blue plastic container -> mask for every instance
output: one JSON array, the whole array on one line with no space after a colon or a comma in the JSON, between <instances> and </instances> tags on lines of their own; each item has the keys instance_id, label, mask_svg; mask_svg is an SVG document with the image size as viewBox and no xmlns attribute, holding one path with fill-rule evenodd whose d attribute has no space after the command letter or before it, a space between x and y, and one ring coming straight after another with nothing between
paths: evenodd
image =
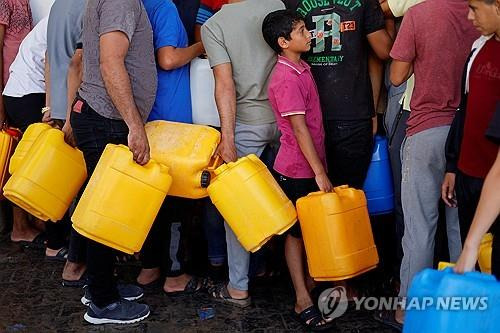
<instances>
[{"instance_id":1,"label":"blue plastic container","mask_svg":"<svg viewBox=\"0 0 500 333\"><path fill-rule=\"evenodd\" d=\"M387 138L377 135L375 138L374 150L372 156L372 158L367 175L363 188L366 196L369 214L372 215L377 215L386 214L392 212L394 208L394 193L392 176L388 150L388 145Z\"/></svg>"},{"instance_id":2,"label":"blue plastic container","mask_svg":"<svg viewBox=\"0 0 500 333\"><path fill-rule=\"evenodd\" d=\"M403 333L442 333L446 332L461 333L487 333L500 332L500 283L492 275L476 272L472 272L462 275L454 273L450 267L442 271L426 269L415 276L411 285L406 303L406 309L404 329Z\"/></svg>"}]
</instances>

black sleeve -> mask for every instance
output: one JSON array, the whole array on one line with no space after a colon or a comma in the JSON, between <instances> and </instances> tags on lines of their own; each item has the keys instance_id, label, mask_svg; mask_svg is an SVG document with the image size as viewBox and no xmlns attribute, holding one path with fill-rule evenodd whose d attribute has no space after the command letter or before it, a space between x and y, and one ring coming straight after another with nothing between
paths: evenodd
<instances>
[{"instance_id":1,"label":"black sleeve","mask_svg":"<svg viewBox=\"0 0 500 333\"><path fill-rule=\"evenodd\" d=\"M385 22L384 18L383 13L378 0L367 0L364 10L364 29L365 35L367 35L374 32L385 28Z\"/></svg>"},{"instance_id":2,"label":"black sleeve","mask_svg":"<svg viewBox=\"0 0 500 333\"><path fill-rule=\"evenodd\" d=\"M463 135L463 131L465 119L467 100L467 94L465 94L465 87L468 63L469 63L471 57L475 50L472 50L468 57L463 70L461 82L461 92L462 94L460 104L456 112L448 134L445 146L446 168L446 172L456 173L458 169L458 161L460 152L460 148Z\"/></svg>"},{"instance_id":3,"label":"black sleeve","mask_svg":"<svg viewBox=\"0 0 500 333\"><path fill-rule=\"evenodd\" d=\"M83 43L80 42L76 44L76 49L82 49L83 47Z\"/></svg>"},{"instance_id":4,"label":"black sleeve","mask_svg":"<svg viewBox=\"0 0 500 333\"><path fill-rule=\"evenodd\" d=\"M488 129L486 133L487 138L491 140L493 142L499 145L500 145L500 101L498 102L497 103L495 113L492 120L491 121Z\"/></svg>"}]
</instances>

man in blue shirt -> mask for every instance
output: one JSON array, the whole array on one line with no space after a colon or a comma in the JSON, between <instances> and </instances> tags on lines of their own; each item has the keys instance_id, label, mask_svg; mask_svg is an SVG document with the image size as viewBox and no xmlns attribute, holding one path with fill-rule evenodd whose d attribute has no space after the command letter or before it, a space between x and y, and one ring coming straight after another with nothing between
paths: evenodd
<instances>
[{"instance_id":1,"label":"man in blue shirt","mask_svg":"<svg viewBox=\"0 0 500 333\"><path fill-rule=\"evenodd\" d=\"M190 84L189 81L189 62L194 58L200 55L204 52L203 46L201 42L196 43L188 47L188 36L174 4L171 0L143 0L144 5L148 14L153 30L153 38L157 62L158 78L158 86L156 99L148 121L157 120L167 120L188 123L192 123L191 108Z\"/></svg>"}]
</instances>

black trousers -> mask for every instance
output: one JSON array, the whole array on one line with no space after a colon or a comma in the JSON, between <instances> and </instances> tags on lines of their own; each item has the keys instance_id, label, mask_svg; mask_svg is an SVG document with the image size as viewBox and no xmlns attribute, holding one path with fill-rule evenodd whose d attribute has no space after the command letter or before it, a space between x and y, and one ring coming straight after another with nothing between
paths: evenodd
<instances>
[{"instance_id":1,"label":"black trousers","mask_svg":"<svg viewBox=\"0 0 500 333\"><path fill-rule=\"evenodd\" d=\"M374 141L372 131L372 119L367 120L345 121L329 120L325 121L326 147L326 152L328 167L328 174L331 181L334 186L342 185L346 184L357 189L362 189L371 160L372 152Z\"/></svg>"},{"instance_id":2,"label":"black trousers","mask_svg":"<svg viewBox=\"0 0 500 333\"><path fill-rule=\"evenodd\" d=\"M168 196L165 200L158 214L142 248L140 254L142 267L147 269L159 267L163 275L170 277L178 276L184 273L184 258L182 229L190 216L193 209L193 200Z\"/></svg>"},{"instance_id":3,"label":"black trousers","mask_svg":"<svg viewBox=\"0 0 500 333\"><path fill-rule=\"evenodd\" d=\"M455 188L457 199L460 228L462 243L464 243L473 220L480 197L482 188L484 183L484 179L470 176L465 174L459 170L456 175ZM496 278L500 280L500 217L498 217L490 229L490 230L494 235L492 249L492 273Z\"/></svg>"},{"instance_id":4,"label":"black trousers","mask_svg":"<svg viewBox=\"0 0 500 333\"><path fill-rule=\"evenodd\" d=\"M94 111L84 100L80 113L73 110L71 114L71 125L73 129L73 133L78 147L83 153L87 169L88 177L90 178L106 145L110 143L115 144L127 144L128 132L128 127L124 121L105 118ZM120 299L119 296L113 274L114 268L114 261L115 251L111 248L89 239L87 239L87 270L89 285L89 290L92 296L92 300L95 305L99 307L104 307Z\"/></svg>"}]
</instances>

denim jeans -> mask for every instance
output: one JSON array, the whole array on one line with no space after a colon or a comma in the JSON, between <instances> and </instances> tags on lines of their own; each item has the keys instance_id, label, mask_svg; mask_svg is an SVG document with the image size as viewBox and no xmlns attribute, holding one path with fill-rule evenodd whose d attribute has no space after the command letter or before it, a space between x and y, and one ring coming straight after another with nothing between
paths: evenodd
<instances>
[{"instance_id":1,"label":"denim jeans","mask_svg":"<svg viewBox=\"0 0 500 333\"><path fill-rule=\"evenodd\" d=\"M124 121L105 118L94 111L87 103L82 100L84 102L80 112L72 111L70 120L77 146L83 153L87 169L88 177L90 178L107 144L128 144L128 127ZM114 278L114 263L115 251L111 248L89 239L87 239L87 270L89 285L89 290L92 296L92 300L95 305L99 307L104 307L120 299Z\"/></svg>"}]
</instances>

